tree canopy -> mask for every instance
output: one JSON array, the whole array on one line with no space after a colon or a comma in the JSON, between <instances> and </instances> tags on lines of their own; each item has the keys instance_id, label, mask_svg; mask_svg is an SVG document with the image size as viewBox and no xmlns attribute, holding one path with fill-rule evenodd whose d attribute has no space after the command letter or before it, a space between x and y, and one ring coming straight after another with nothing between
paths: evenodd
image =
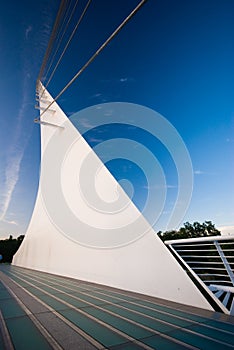
<instances>
[{"instance_id":1,"label":"tree canopy","mask_svg":"<svg viewBox=\"0 0 234 350\"><path fill-rule=\"evenodd\" d=\"M164 232L160 231L157 233L158 235L163 241L170 240L189 238L191 238L213 236L221 235L221 232L217 229L216 229L214 224L210 221L206 221L203 223L195 222L192 224L188 222L185 222L183 227L182 227L178 230L173 230Z\"/></svg>"},{"instance_id":2,"label":"tree canopy","mask_svg":"<svg viewBox=\"0 0 234 350\"><path fill-rule=\"evenodd\" d=\"M21 235L17 238L15 240L11 234L8 239L2 240L0 240L0 252L1 260L0 262L5 263L10 263L12 262L13 256L16 252L21 244L24 238L24 235Z\"/></svg>"}]
</instances>

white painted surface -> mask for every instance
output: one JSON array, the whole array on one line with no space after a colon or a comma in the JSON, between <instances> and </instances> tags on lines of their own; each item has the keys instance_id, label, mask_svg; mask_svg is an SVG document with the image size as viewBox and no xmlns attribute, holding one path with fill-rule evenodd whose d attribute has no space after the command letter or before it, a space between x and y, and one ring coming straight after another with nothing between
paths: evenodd
<instances>
[{"instance_id":1,"label":"white painted surface","mask_svg":"<svg viewBox=\"0 0 234 350\"><path fill-rule=\"evenodd\" d=\"M56 102L53 106L57 113L46 112L41 119L48 122L65 125L64 129L41 125L42 171L37 199L31 221L27 231L25 239L13 260L14 265L25 267L111 286L162 298L185 304L213 310L210 305L189 278L135 206L76 129L69 121ZM118 205L125 205L125 209L121 211L111 209L111 213L107 214L103 211L91 211L90 207L81 196L85 186L89 184L89 175L87 172L87 183L78 181L80 169L88 154L92 163L98 162L100 169L100 173L95 180L95 190L103 200L104 205L112 205L118 198ZM65 153L60 174L55 173L60 152L64 150L68 141L72 144ZM53 209L49 204L51 192L54 188L58 176L63 194L53 194L52 199ZM61 211L60 197L68 204L69 211ZM52 150L53 160L48 164L49 146ZM74 223L77 231L78 238L74 240ZM118 232L119 237L112 238L113 233ZM51 102L51 96L46 92L47 99ZM41 103L41 107L45 107L46 103ZM79 244L79 235L83 241ZM98 234L94 239L94 231ZM110 246L113 238L113 247ZM83 243L86 238L88 243ZM74 138L73 144L70 138Z\"/></svg>"}]
</instances>

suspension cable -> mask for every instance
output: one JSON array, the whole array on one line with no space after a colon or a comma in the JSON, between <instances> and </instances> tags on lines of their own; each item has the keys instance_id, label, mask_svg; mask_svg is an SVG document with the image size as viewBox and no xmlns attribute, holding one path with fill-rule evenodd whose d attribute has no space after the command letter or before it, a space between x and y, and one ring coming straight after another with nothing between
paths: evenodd
<instances>
[{"instance_id":1,"label":"suspension cable","mask_svg":"<svg viewBox=\"0 0 234 350\"><path fill-rule=\"evenodd\" d=\"M53 64L57 53L59 49L63 38L66 32L68 25L69 24L72 17L75 9L79 0L76 0L75 6L74 4L71 12L70 14L70 10L72 5L72 1L70 1L62 22L55 41L58 41L56 45L56 48L54 53L50 61L50 63L47 69L46 73L44 73L44 81L46 81L50 70ZM68 17L69 15L69 19Z\"/></svg>"},{"instance_id":2,"label":"suspension cable","mask_svg":"<svg viewBox=\"0 0 234 350\"><path fill-rule=\"evenodd\" d=\"M57 69L68 47L71 41L83 18L92 0L88 0L88 1L78 21L76 25L67 42L66 46L65 46L63 51L60 56L59 59L56 64L54 69L49 78L46 85L45 86L44 91L47 88ZM44 92L43 90L42 94L42 96Z\"/></svg>"},{"instance_id":3,"label":"suspension cable","mask_svg":"<svg viewBox=\"0 0 234 350\"><path fill-rule=\"evenodd\" d=\"M94 60L98 55L111 41L121 30L129 21L139 10L146 2L148 0L141 0L140 2L134 9L124 20L114 31L108 38L98 49L91 57L82 67L75 75L66 85L52 101L43 111L40 116L41 117L58 99L72 84L83 72Z\"/></svg>"},{"instance_id":4,"label":"suspension cable","mask_svg":"<svg viewBox=\"0 0 234 350\"><path fill-rule=\"evenodd\" d=\"M55 40L58 30L61 19L66 7L67 1L68 0L61 0L61 1L56 19L54 24L49 42L42 62L41 68L38 75L36 87L38 87L38 84L41 79L43 74L49 57Z\"/></svg>"}]
</instances>

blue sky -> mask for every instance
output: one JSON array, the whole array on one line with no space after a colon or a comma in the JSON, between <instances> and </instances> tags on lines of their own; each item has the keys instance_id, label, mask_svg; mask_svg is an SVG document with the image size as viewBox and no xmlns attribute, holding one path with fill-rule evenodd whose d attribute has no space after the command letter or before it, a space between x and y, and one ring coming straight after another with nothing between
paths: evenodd
<instances>
[{"instance_id":1,"label":"blue sky","mask_svg":"<svg viewBox=\"0 0 234 350\"><path fill-rule=\"evenodd\" d=\"M165 117L179 132L186 145L191 157L194 174L194 187L191 202L183 221L198 221L211 220L219 227L226 227L233 232L234 222L233 150L234 136L234 2L230 0L181 0L177 1L167 0L161 1L149 0L139 12L58 101L66 114L70 116L86 107L107 102L127 102L139 104L151 108ZM0 16L0 34L1 46L0 59L1 69L0 92L1 109L0 148L0 238L26 233L36 197L40 167L40 127L32 122L39 113L34 109L35 101L35 87L36 81L59 4L54 0L43 0L36 5L31 1L14 1L14 11L18 16L12 16L12 4L8 2L2 4ZM99 0L92 3L62 61L48 87L49 92L55 96L139 1L135 0L126 1L122 0L115 1ZM145 145L154 151L165 173L168 190L166 203L161 219L156 226L156 230L164 229L165 221L175 200L178 184L175 166L170 157L160 143L143 133L131 137L135 139L140 138ZM134 200L139 209L144 201L146 188L144 176L138 168L129 162L117 160L108 164L109 168L118 179L125 177L133 183L135 189ZM113 130L95 130L87 136L92 146L114 135L118 129ZM77 17L86 1L81 0L78 7ZM70 33L77 16L69 27Z\"/></svg>"}]
</instances>

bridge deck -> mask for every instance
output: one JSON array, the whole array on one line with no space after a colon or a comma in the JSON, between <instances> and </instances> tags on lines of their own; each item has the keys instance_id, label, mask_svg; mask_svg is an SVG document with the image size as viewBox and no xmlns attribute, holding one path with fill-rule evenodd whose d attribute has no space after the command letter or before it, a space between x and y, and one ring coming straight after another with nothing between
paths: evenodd
<instances>
[{"instance_id":1,"label":"bridge deck","mask_svg":"<svg viewBox=\"0 0 234 350\"><path fill-rule=\"evenodd\" d=\"M67 349L71 350L84 349L121 349L130 350L147 349L168 350L201 349L211 350L218 349L234 349L234 318L223 314L190 307L160 299L123 291L112 288L31 270L8 265L0 265L0 349L12 350L11 349L21 350Z\"/></svg>"}]
</instances>

